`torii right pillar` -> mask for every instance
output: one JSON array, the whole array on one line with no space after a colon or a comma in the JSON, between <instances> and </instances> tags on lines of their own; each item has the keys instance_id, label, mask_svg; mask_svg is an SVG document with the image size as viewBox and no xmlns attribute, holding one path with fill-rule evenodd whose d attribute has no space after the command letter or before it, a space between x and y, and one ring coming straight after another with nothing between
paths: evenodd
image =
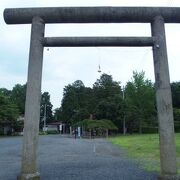
<instances>
[{"instance_id":1,"label":"torii right pillar","mask_svg":"<svg viewBox=\"0 0 180 180\"><path fill-rule=\"evenodd\" d=\"M164 20L162 16L157 16L157 18L156 16L151 24L152 34L152 35L155 39L155 44L153 48L154 67L155 77L156 99L157 108L158 114L159 127L160 145L160 154L161 170L161 174L158 179L165 180L172 180L179 179L177 176L176 154L176 150L174 133L174 129L172 100L170 83L168 63L166 43L165 32Z\"/></svg>"}]
</instances>

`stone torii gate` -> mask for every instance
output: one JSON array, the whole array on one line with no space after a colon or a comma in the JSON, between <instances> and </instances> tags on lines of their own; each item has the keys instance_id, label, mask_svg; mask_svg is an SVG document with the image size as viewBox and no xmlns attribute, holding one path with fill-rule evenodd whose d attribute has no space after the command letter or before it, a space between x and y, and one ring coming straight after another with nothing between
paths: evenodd
<instances>
[{"instance_id":1,"label":"stone torii gate","mask_svg":"<svg viewBox=\"0 0 180 180\"><path fill-rule=\"evenodd\" d=\"M41 86L42 69L43 59L43 51L44 47L69 47L112 46L137 46L141 47L148 46L152 46L153 48L154 67L156 91L156 99L159 125L160 145L160 150L161 172L160 179L178 179L177 175L176 154L172 103L170 84L168 62L166 46L165 30L164 23L180 23L180 8L158 7L54 7L52 8L27 8L5 9L4 12L4 19L7 24L32 24L28 72L27 88L25 109L24 136L23 143L22 164L21 173L18 177L18 179L39 179L40 177L37 166L37 150L39 126L40 108ZM44 37L45 23L151 23L152 37Z\"/></svg>"}]
</instances>

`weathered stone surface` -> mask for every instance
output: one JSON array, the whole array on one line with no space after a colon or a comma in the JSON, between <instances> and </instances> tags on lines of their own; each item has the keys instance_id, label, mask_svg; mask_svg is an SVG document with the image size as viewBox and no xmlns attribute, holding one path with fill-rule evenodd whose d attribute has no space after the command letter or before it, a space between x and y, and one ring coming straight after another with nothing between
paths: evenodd
<instances>
[{"instance_id":1,"label":"weathered stone surface","mask_svg":"<svg viewBox=\"0 0 180 180\"><path fill-rule=\"evenodd\" d=\"M166 23L180 23L180 8L178 7L122 7L50 7L46 8L23 8L5 9L4 14L4 18L7 24L26 24L31 23L34 16L38 16L42 18L47 23L121 23L132 23L130 22L148 23L152 22L154 17L160 15L163 17Z\"/></svg>"},{"instance_id":2,"label":"weathered stone surface","mask_svg":"<svg viewBox=\"0 0 180 180\"><path fill-rule=\"evenodd\" d=\"M40 173L38 172L31 174L20 174L17 178L17 180L40 180Z\"/></svg>"},{"instance_id":3,"label":"weathered stone surface","mask_svg":"<svg viewBox=\"0 0 180 180\"><path fill-rule=\"evenodd\" d=\"M136 47L153 46L154 44L154 38L152 37L46 37L48 38L44 38L43 43L44 46L53 47L96 47L94 46L108 47L113 46L118 47L122 46L124 47L129 46L127 47L134 46L132 47L138 46Z\"/></svg>"},{"instance_id":4,"label":"weathered stone surface","mask_svg":"<svg viewBox=\"0 0 180 180\"><path fill-rule=\"evenodd\" d=\"M161 170L162 176L167 175L176 175L177 171L176 162L176 151L175 144L174 129L173 114L172 101L170 83L169 73L168 62L166 46L165 32L164 25L164 20L161 16L157 16L156 18L155 16L153 23L151 24L152 28L152 35L157 39L153 48L154 66L155 77L156 95L156 100L158 115L159 126L160 142L160 152Z\"/></svg>"},{"instance_id":5,"label":"weathered stone surface","mask_svg":"<svg viewBox=\"0 0 180 180\"><path fill-rule=\"evenodd\" d=\"M26 95L25 113L24 130L23 144L22 163L22 169L21 171L22 177L26 177L31 176L37 172L37 147L38 143L39 125L40 110L41 88L42 64L43 60L43 52L42 39L44 36L44 27L45 27L44 23L41 18L37 17L34 17L32 22L31 37L30 49L29 58L28 73L28 77Z\"/></svg>"}]
</instances>

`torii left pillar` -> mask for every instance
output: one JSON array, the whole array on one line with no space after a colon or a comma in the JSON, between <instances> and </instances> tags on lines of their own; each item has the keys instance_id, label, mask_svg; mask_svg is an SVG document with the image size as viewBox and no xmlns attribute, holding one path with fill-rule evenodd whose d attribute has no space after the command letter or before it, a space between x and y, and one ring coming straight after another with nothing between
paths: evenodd
<instances>
[{"instance_id":1,"label":"torii left pillar","mask_svg":"<svg viewBox=\"0 0 180 180\"><path fill-rule=\"evenodd\" d=\"M44 36L45 25L43 21L40 17L33 17L32 22L31 35L30 50L29 55L28 76L26 96L25 114L24 131L23 148L22 161L21 174L18 176L18 180L39 180L40 178L40 173L38 172L37 165L37 147L38 143L39 125L40 110L41 90L42 69L43 61L43 49L42 40Z\"/></svg>"}]
</instances>

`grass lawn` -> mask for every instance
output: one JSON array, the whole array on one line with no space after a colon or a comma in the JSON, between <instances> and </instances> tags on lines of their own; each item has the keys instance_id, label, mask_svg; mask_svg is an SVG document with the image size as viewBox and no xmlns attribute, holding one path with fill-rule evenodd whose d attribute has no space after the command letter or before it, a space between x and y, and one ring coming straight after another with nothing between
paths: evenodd
<instances>
[{"instance_id":1,"label":"grass lawn","mask_svg":"<svg viewBox=\"0 0 180 180\"><path fill-rule=\"evenodd\" d=\"M128 156L134 159L145 169L149 171L153 171L160 172L160 168L159 149L159 138L158 134L147 134L145 135L132 135L113 137L114 138L109 138L112 143L115 144L119 146L127 152ZM178 173L180 173L180 133L177 133L176 136L176 143L177 155L178 169Z\"/></svg>"}]
</instances>

